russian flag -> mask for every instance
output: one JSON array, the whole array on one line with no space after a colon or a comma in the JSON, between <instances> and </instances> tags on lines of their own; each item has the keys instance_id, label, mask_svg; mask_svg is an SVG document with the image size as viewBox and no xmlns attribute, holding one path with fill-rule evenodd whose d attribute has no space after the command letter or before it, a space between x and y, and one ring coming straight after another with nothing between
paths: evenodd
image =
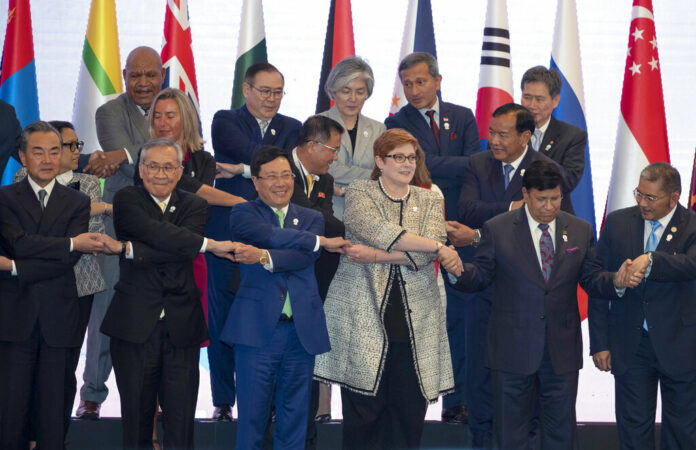
<instances>
[{"instance_id":1,"label":"russian flag","mask_svg":"<svg viewBox=\"0 0 696 450\"><path fill-rule=\"evenodd\" d=\"M399 62L407 55L414 52L427 52L437 58L431 3L430 0L409 0L409 4L406 19L400 55ZM399 75L397 71L392 100L390 107L390 115L395 114L403 106L407 103L400 80Z\"/></svg>"},{"instance_id":2,"label":"russian flag","mask_svg":"<svg viewBox=\"0 0 696 450\"><path fill-rule=\"evenodd\" d=\"M24 128L29 124L39 119L39 108L33 45L33 41L30 6L29 0L9 0L8 15L5 39L0 67L0 99L14 106L20 125ZM16 160L10 157L2 177L1 185L12 184L14 175L21 166Z\"/></svg>"}]
</instances>

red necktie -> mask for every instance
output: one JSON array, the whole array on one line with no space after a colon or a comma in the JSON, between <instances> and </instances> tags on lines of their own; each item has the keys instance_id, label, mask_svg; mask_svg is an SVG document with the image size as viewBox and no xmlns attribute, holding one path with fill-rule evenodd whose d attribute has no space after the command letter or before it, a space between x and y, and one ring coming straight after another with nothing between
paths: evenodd
<instances>
[{"instance_id":1,"label":"red necktie","mask_svg":"<svg viewBox=\"0 0 696 450\"><path fill-rule=\"evenodd\" d=\"M430 110L426 112L426 114L430 119L430 126L433 133L438 146L440 145L440 132L439 127L437 123L434 118L435 112L435 110Z\"/></svg>"}]
</instances>

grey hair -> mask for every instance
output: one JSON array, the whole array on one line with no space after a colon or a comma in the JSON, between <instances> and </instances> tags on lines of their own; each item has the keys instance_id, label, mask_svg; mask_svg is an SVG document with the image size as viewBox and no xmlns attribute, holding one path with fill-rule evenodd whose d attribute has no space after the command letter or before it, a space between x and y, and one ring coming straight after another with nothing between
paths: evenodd
<instances>
[{"instance_id":1,"label":"grey hair","mask_svg":"<svg viewBox=\"0 0 696 450\"><path fill-rule=\"evenodd\" d=\"M433 77L439 77L439 68L438 63L434 56L426 52L415 52L408 55L402 59L399 65L398 70L399 76L403 70L404 71L409 69L421 63L425 63L427 65L429 74Z\"/></svg>"},{"instance_id":2,"label":"grey hair","mask_svg":"<svg viewBox=\"0 0 696 450\"><path fill-rule=\"evenodd\" d=\"M183 157L183 151L181 147L173 140L169 138L156 138L149 140L142 145L140 152L139 164L144 164L145 159L149 149L156 147L172 147L177 151L178 163L182 165Z\"/></svg>"},{"instance_id":3,"label":"grey hair","mask_svg":"<svg viewBox=\"0 0 696 450\"><path fill-rule=\"evenodd\" d=\"M562 86L562 78L556 69L547 69L546 67L538 65L540 66L535 66L527 70L524 74L521 81L521 87L523 91L525 86L528 83L539 82L545 84L549 92L550 97L553 98L560 94Z\"/></svg>"},{"instance_id":4,"label":"grey hair","mask_svg":"<svg viewBox=\"0 0 696 450\"><path fill-rule=\"evenodd\" d=\"M334 99L334 94L343 88L354 79L361 79L365 81L367 89L367 99L372 95L374 84L374 77L373 72L369 64L362 58L358 56L351 56L342 60L335 65L329 74L325 83L324 90L329 98Z\"/></svg>"},{"instance_id":5,"label":"grey hair","mask_svg":"<svg viewBox=\"0 0 696 450\"><path fill-rule=\"evenodd\" d=\"M640 179L653 183L654 182L660 181L662 191L668 194L676 193L681 194L681 180L680 175L676 168L665 162L655 162L645 167L640 174Z\"/></svg>"},{"instance_id":6,"label":"grey hair","mask_svg":"<svg viewBox=\"0 0 696 450\"><path fill-rule=\"evenodd\" d=\"M35 121L24 128L21 134L20 142L20 146L19 150L25 153L27 148L30 135L36 132L51 132L55 133L58 137L62 149L63 140L60 132L53 126L49 123L45 121Z\"/></svg>"}]
</instances>

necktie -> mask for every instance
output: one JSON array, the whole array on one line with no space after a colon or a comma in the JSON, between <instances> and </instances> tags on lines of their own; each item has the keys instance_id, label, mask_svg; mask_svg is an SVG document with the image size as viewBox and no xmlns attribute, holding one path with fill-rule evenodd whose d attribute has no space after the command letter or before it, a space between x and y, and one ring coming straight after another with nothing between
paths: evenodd
<instances>
[{"instance_id":1,"label":"necktie","mask_svg":"<svg viewBox=\"0 0 696 450\"><path fill-rule=\"evenodd\" d=\"M435 110L430 110L426 112L426 114L430 120L430 126L433 133L438 146L440 145L440 134L439 127L434 117L435 113Z\"/></svg>"},{"instance_id":2,"label":"necktie","mask_svg":"<svg viewBox=\"0 0 696 450\"><path fill-rule=\"evenodd\" d=\"M546 283L549 279L552 271L554 253L553 242L548 231L549 225L547 224L539 224L538 227L542 232L539 242L542 270Z\"/></svg>"},{"instance_id":3,"label":"necktie","mask_svg":"<svg viewBox=\"0 0 696 450\"><path fill-rule=\"evenodd\" d=\"M503 169L504 169L504 173L505 189L507 189L510 182L511 177L511 173L514 169L514 167L510 164L504 164Z\"/></svg>"},{"instance_id":4,"label":"necktie","mask_svg":"<svg viewBox=\"0 0 696 450\"><path fill-rule=\"evenodd\" d=\"M259 126L260 124L260 129L262 138L264 137L269 123L269 121L263 120L261 120Z\"/></svg>"},{"instance_id":5,"label":"necktie","mask_svg":"<svg viewBox=\"0 0 696 450\"><path fill-rule=\"evenodd\" d=\"M307 196L310 197L314 181L314 179L312 175L311 174L307 174L306 176L307 184Z\"/></svg>"},{"instance_id":6,"label":"necktie","mask_svg":"<svg viewBox=\"0 0 696 450\"><path fill-rule=\"evenodd\" d=\"M159 202L157 203L163 214L165 212L166 204L163 202Z\"/></svg>"},{"instance_id":7,"label":"necktie","mask_svg":"<svg viewBox=\"0 0 696 450\"><path fill-rule=\"evenodd\" d=\"M290 302L289 293L287 293L283 307L282 312L284 314L288 317L292 317L292 311ZM278 217L279 222L282 229L284 226L284 217L285 215L282 210L278 210L275 212Z\"/></svg>"},{"instance_id":8,"label":"necktie","mask_svg":"<svg viewBox=\"0 0 696 450\"><path fill-rule=\"evenodd\" d=\"M47 195L47 191L43 189L40 189L38 192L39 202L40 202L42 213L45 209L45 199Z\"/></svg>"},{"instance_id":9,"label":"necktie","mask_svg":"<svg viewBox=\"0 0 696 450\"><path fill-rule=\"evenodd\" d=\"M532 146L535 151L538 151L541 143L542 137L542 132L540 129L536 129L533 134L532 137Z\"/></svg>"},{"instance_id":10,"label":"necktie","mask_svg":"<svg viewBox=\"0 0 696 450\"><path fill-rule=\"evenodd\" d=\"M651 220L650 222L652 229L645 246L645 253L652 252L656 250L659 241L656 232L661 227L661 223L656 220ZM648 330L647 318L644 318L643 327L647 332Z\"/></svg>"}]
</instances>

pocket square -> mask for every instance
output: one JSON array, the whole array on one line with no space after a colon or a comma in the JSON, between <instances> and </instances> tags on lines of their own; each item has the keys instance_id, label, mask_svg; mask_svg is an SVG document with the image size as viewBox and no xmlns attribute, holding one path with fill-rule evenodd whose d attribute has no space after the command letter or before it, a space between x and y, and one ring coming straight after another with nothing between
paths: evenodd
<instances>
[{"instance_id":1,"label":"pocket square","mask_svg":"<svg viewBox=\"0 0 696 450\"><path fill-rule=\"evenodd\" d=\"M457 135L455 132L451 132L450 135L450 140L456 140L458 136Z\"/></svg>"},{"instance_id":2,"label":"pocket square","mask_svg":"<svg viewBox=\"0 0 696 450\"><path fill-rule=\"evenodd\" d=\"M321 198L326 198L325 193L323 192L318 192L318 197Z\"/></svg>"},{"instance_id":3,"label":"pocket square","mask_svg":"<svg viewBox=\"0 0 696 450\"><path fill-rule=\"evenodd\" d=\"M571 254L576 252L580 249L577 246L572 248L566 249L566 253L569 254Z\"/></svg>"}]
</instances>

